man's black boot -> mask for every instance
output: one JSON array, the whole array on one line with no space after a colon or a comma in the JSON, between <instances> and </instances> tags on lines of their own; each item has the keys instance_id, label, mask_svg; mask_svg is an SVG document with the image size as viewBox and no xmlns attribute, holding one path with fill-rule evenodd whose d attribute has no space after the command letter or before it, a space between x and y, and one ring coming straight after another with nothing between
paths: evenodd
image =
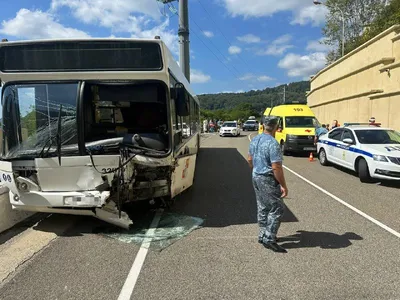
<instances>
[{"instance_id":1,"label":"man's black boot","mask_svg":"<svg viewBox=\"0 0 400 300\"><path fill-rule=\"evenodd\" d=\"M258 243L263 244L263 242L262 238L258 238ZM280 238L277 237L276 240L276 242L280 242L281 241Z\"/></svg>"},{"instance_id":2,"label":"man's black boot","mask_svg":"<svg viewBox=\"0 0 400 300\"><path fill-rule=\"evenodd\" d=\"M283 253L287 253L287 250L279 245L275 242L271 242L273 243L263 243L264 247L265 247L274 251L275 252Z\"/></svg>"}]
</instances>

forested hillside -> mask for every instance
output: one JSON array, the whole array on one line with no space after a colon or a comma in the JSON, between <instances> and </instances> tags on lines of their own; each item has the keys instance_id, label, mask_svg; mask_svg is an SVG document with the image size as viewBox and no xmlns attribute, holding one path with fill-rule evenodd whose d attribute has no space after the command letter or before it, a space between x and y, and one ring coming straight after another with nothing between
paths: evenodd
<instances>
[{"instance_id":1,"label":"forested hillside","mask_svg":"<svg viewBox=\"0 0 400 300\"><path fill-rule=\"evenodd\" d=\"M242 93L229 93L209 94L199 95L202 111L202 115L207 118L230 119L247 118L249 114L259 116L266 108L283 102L283 97L284 85L255 91L254 90ZM306 101L306 91L310 90L310 85L309 81L302 81L300 82L294 82L287 85L285 93L286 100L293 100Z\"/></svg>"}]
</instances>

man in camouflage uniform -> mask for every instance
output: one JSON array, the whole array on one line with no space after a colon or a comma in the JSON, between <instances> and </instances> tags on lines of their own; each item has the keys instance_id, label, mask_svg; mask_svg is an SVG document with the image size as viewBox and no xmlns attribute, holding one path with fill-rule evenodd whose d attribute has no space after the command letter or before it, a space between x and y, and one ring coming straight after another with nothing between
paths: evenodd
<instances>
[{"instance_id":1,"label":"man in camouflage uniform","mask_svg":"<svg viewBox=\"0 0 400 300\"><path fill-rule=\"evenodd\" d=\"M284 209L282 198L286 197L288 193L282 166L282 155L279 143L274 139L278 126L278 118L271 117L264 120L264 132L253 138L250 144L248 160L249 164L252 169L252 179L257 201L258 221L260 227L258 241L266 247L276 252L287 252L284 248L277 244L276 236L279 228Z\"/></svg>"}]
</instances>

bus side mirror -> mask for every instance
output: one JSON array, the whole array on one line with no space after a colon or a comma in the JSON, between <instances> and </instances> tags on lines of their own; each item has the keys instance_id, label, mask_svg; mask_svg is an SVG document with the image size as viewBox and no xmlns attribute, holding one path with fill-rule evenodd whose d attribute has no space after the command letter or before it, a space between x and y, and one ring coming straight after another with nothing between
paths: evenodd
<instances>
[{"instance_id":1,"label":"bus side mirror","mask_svg":"<svg viewBox=\"0 0 400 300\"><path fill-rule=\"evenodd\" d=\"M174 92L175 96L174 99L175 101L176 111L179 116L189 116L190 112L189 105L189 98L187 95L184 85L181 83L176 83L174 88Z\"/></svg>"}]
</instances>

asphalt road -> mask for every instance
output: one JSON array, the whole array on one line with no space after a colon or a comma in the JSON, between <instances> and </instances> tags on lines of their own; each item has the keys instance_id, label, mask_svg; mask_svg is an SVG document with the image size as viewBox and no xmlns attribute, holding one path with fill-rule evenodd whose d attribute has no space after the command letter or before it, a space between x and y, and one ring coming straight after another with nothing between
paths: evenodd
<instances>
[{"instance_id":1,"label":"asphalt road","mask_svg":"<svg viewBox=\"0 0 400 300\"><path fill-rule=\"evenodd\" d=\"M198 160L194 186L178 199L172 210L177 213L206 219L203 226L160 252L149 250L140 271L131 299L372 299L400 299L400 264L399 255L400 239L380 226L334 199L287 170L285 172L289 187L289 196L285 201L287 209L279 234L289 253L281 254L267 250L257 243L256 205L251 183L251 175L245 159L249 143L248 132L237 138L221 138L215 135L207 135L203 138L201 151ZM56 216L52 216L30 230L6 240L0 236L0 256L13 246L17 248L14 252L27 250L17 246L21 235L52 234L57 236L25 262L21 262L14 273L9 274L0 286L0 299L117 299L138 253L140 246L117 241L96 233L105 224L92 218L70 217L58 222L65 222L64 230L56 230L54 224ZM285 166L347 203L397 232L400 232L400 190L398 185L388 183L374 184L362 184L355 175L333 167L323 167L317 161L309 162L307 157L285 157Z\"/></svg>"}]
</instances>

